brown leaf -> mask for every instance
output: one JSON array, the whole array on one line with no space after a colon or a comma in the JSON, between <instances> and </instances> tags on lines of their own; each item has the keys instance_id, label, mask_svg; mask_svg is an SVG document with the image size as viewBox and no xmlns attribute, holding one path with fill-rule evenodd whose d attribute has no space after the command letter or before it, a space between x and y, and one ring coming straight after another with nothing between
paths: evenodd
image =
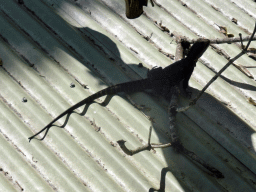
<instances>
[{"instance_id":1,"label":"brown leaf","mask_svg":"<svg viewBox=\"0 0 256 192\"><path fill-rule=\"evenodd\" d=\"M237 24L237 19L233 18L232 19L231 21L236 24Z\"/></svg>"},{"instance_id":2,"label":"brown leaf","mask_svg":"<svg viewBox=\"0 0 256 192\"><path fill-rule=\"evenodd\" d=\"M226 37L227 33L227 28L223 26L219 26L220 30L220 32L224 34Z\"/></svg>"},{"instance_id":3,"label":"brown leaf","mask_svg":"<svg viewBox=\"0 0 256 192\"><path fill-rule=\"evenodd\" d=\"M250 78L253 78L253 76L246 68L245 66L244 68L244 66L233 63L233 65L241 71Z\"/></svg>"},{"instance_id":4,"label":"brown leaf","mask_svg":"<svg viewBox=\"0 0 256 192\"><path fill-rule=\"evenodd\" d=\"M256 48L250 48L249 47L248 52L255 53L256 53Z\"/></svg>"},{"instance_id":5,"label":"brown leaf","mask_svg":"<svg viewBox=\"0 0 256 192\"><path fill-rule=\"evenodd\" d=\"M228 33L225 35L229 38L235 37L234 36L234 35L229 33Z\"/></svg>"},{"instance_id":6,"label":"brown leaf","mask_svg":"<svg viewBox=\"0 0 256 192\"><path fill-rule=\"evenodd\" d=\"M249 103L255 106L256 106L256 102L250 97L248 100Z\"/></svg>"}]
</instances>

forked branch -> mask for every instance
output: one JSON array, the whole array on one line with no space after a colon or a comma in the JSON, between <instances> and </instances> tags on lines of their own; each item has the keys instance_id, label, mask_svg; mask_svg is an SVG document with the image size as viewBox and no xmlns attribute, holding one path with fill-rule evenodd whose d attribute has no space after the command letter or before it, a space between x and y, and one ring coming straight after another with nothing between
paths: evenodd
<instances>
[{"instance_id":1,"label":"forked branch","mask_svg":"<svg viewBox=\"0 0 256 192\"><path fill-rule=\"evenodd\" d=\"M179 135L177 131L176 122L176 118L178 103L178 96L180 91L178 87L179 86L174 86L171 92L172 94L170 102L168 109L168 112L170 124L170 142L165 144L154 144L150 143L150 140L152 131L152 127L150 127L149 134L148 142L147 144L137 148L133 150L129 150L125 145L125 141L121 140L117 141L121 148L127 155L131 155L131 156L135 154L143 151L146 150L150 151L151 149L158 148L174 147L175 151L181 153L185 155L190 159L194 161L202 166L207 170L209 174L218 178L224 178L223 174L215 168L210 165L203 160L199 157L193 152L186 149L182 144L179 138ZM183 59L184 55L183 55L185 47L181 46L185 44L183 42L187 40L181 36L177 36L177 40L176 57L175 55L176 61Z\"/></svg>"},{"instance_id":2,"label":"forked branch","mask_svg":"<svg viewBox=\"0 0 256 192\"><path fill-rule=\"evenodd\" d=\"M251 42L251 41L256 39L256 37L254 37L256 30L256 24L255 22L255 27L253 32L249 39L249 40L245 48L243 48L241 52L233 58L229 60L229 62L213 77L205 86L194 99L190 101L189 106L179 108L178 110L177 108L177 112L182 112L188 110L191 106L195 105L197 101L202 95L209 86L225 71L232 63L243 55L247 53L248 51L249 46ZM242 48L243 46L242 42L241 40ZM239 38L243 40L245 39L241 38ZM246 40L248 38L247 36Z\"/></svg>"},{"instance_id":3,"label":"forked branch","mask_svg":"<svg viewBox=\"0 0 256 192\"><path fill-rule=\"evenodd\" d=\"M252 36L245 36L247 37L239 38L241 37L233 38L229 38L217 39L219 38L215 39L209 39L211 45L212 44L216 44L231 43L239 42L244 41L242 42L246 41L250 41L248 40L255 41L256 39L256 37L254 37L251 39ZM194 44L195 43L197 39L187 39L187 40L190 44ZM239 36L241 35L239 32Z\"/></svg>"}]
</instances>

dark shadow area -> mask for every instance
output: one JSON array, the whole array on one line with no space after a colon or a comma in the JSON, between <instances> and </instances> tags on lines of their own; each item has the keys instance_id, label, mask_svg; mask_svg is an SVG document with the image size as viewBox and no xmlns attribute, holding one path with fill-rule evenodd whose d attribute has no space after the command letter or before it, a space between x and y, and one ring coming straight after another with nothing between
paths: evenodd
<instances>
[{"instance_id":1,"label":"dark shadow area","mask_svg":"<svg viewBox=\"0 0 256 192\"><path fill-rule=\"evenodd\" d=\"M93 45L97 46L99 51L104 55L111 61L115 60L116 61L116 57L120 61L118 62L112 62L113 65L120 65L122 70L122 65L128 65L124 63L120 57L120 54L118 49L115 44L109 38L102 34L89 28L84 28L78 30L85 34L87 34L86 35ZM171 169L167 167L168 168L163 168L161 172L160 187L161 188L157 189L150 188L149 191L150 192L156 191L163 192L165 191L165 187L166 175L168 171L172 172L176 177L177 180L179 180L180 185L185 187L186 188L185 182L180 179L180 175L175 175L175 173ZM65 117L65 121L61 126L57 126L57 127L64 128L68 122L69 118L72 113L76 113L82 116L84 116L86 113L91 103L87 103L89 104L86 104L82 112L78 113L74 111L70 113ZM256 90L256 88L252 86L244 84L236 84L236 82L232 82L230 83L235 85L239 85L239 87L246 88L252 90ZM107 106L111 99L113 95L108 95L105 100L101 103L99 103L102 107ZM192 92L192 98L200 91L192 88L188 88L190 89L188 90ZM154 100L160 104L160 105L164 105L162 101L159 102L159 98L154 92ZM88 63L85 64L85 66L92 69L93 72L97 67L96 64L90 65L88 67ZM131 69L132 68L139 68L137 64L128 64ZM210 100L216 100L216 99L206 93L205 93L203 97L208 97L212 99ZM140 66L140 70L144 70L145 74L148 70L148 69L143 67L141 68ZM177 159L172 159L173 162L177 161L176 163L180 163L178 161ZM226 78L222 76L221 77L229 82L231 81ZM206 174L210 175L208 172L202 169ZM200 170L200 165L195 164ZM107 53L104 51L106 50L110 51ZM121 72L125 74L125 70ZM116 71L117 74L120 71ZM165 149L163 149L163 150L165 154ZM113 55L108 55L110 53ZM91 36L87 36L89 34ZM94 102L92 103L96 103L98 102ZM114 57L115 59L112 58ZM192 160L191 161L194 163Z\"/></svg>"},{"instance_id":2,"label":"dark shadow area","mask_svg":"<svg viewBox=\"0 0 256 192\"><path fill-rule=\"evenodd\" d=\"M90 43L94 50L96 48L101 56L104 57L108 64L110 64L109 68L113 70L117 83L124 83L122 81L118 82L118 76L124 74L132 80L138 78L139 74L146 74L148 70L146 67L140 67L139 63L125 63L122 59L118 48L112 40L106 36L98 32L87 27L75 29L85 38L85 43ZM209 114L213 113L216 114L220 113L227 117L224 122L229 120L229 117L234 123L233 125L228 131L224 124L223 130L229 133L231 129L235 129L238 127L245 127L249 130L249 126L242 121L239 117L222 104L217 99L206 93L199 100L200 106L205 112ZM183 188L187 189L186 181L182 180L182 174L179 173L179 167L182 171L183 166L188 167L187 165L183 165L179 158L180 154L176 154L170 149L163 149L163 153L169 167L162 168L161 172L160 185L159 189L150 188L148 192L158 191L164 192L166 184L166 174L170 171L175 177ZM90 55L90 51L82 55L76 52L79 48L80 45L74 48L71 46L58 36L59 39L64 42L63 44L74 52L74 57L78 56L76 59L86 67L90 69L93 76L99 79L99 85L103 84L111 86L103 80L106 78L98 71L104 70L104 63L101 67L99 63L85 62L87 54ZM82 116L86 114L91 104L96 103L104 107L108 105L113 95L108 95L102 103L93 102L85 104L82 112L80 113L73 111L64 116L65 120L61 126L53 125L63 129L67 124L72 113L76 113ZM246 84L233 81L221 76L225 80L231 84L238 87L249 90L256 91L256 87ZM159 142L166 143L168 136L169 127L163 127L161 131L156 130L156 132L159 136ZM168 101L162 100L162 96L153 95L153 100L158 104L165 107L168 105ZM35 41L33 36L28 33L33 34L33 28L22 35L26 36L30 41ZM192 94L192 99L200 91L198 90L191 88ZM193 175L188 174L194 171L188 172L184 171L187 173L186 177L190 177L193 182ZM48 30L52 30L50 35L57 35L55 31L48 26ZM162 117L158 119L158 121L153 125L157 125L158 122L167 120ZM38 45L43 51L47 52L42 45ZM6 38L8 44L8 39L1 34L0 38ZM30 63L25 54L22 56ZM252 141L248 139L248 143L252 146ZM195 152L201 149L190 149ZM231 134L235 139L238 135ZM254 133L254 130L250 129L251 133ZM215 109L210 106L215 105ZM211 164L214 168L216 164ZM127 72L129 71L134 71L134 73ZM138 69L141 73L137 73ZM141 76L141 79L146 77ZM214 139L215 136L210 136ZM12 47L11 43L9 47ZM207 109L211 107L211 110ZM182 139L186 141L186 138ZM45 130L48 132L49 129ZM178 168L174 167L177 165ZM228 153L228 149L226 149Z\"/></svg>"}]
</instances>

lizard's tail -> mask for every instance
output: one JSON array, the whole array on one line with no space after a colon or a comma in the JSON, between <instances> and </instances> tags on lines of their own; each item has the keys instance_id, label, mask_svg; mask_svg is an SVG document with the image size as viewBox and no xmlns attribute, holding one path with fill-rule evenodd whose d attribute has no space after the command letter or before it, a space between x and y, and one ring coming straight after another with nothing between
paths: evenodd
<instances>
[{"instance_id":1,"label":"lizard's tail","mask_svg":"<svg viewBox=\"0 0 256 192\"><path fill-rule=\"evenodd\" d=\"M62 113L54 119L47 125L44 128L34 135L28 138L29 140L29 142L38 135L44 131L46 131L43 137L40 139L38 140L43 140L47 134L50 128L53 124L54 123L64 116L67 115L71 114L74 110L80 107L85 104L91 103L96 99L103 96L107 95L116 94L120 92L125 92L129 93L130 92L143 91L143 90L151 88L151 84L149 80L147 79L141 79L143 80L138 80L136 81L123 83L108 87L88 97L74 105Z\"/></svg>"}]
</instances>

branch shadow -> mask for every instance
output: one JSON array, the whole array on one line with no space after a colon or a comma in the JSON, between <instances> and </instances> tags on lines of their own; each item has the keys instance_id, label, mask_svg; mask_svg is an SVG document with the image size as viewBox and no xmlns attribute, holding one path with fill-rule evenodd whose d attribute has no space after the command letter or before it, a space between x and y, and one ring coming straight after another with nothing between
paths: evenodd
<instances>
[{"instance_id":1,"label":"branch shadow","mask_svg":"<svg viewBox=\"0 0 256 192\"><path fill-rule=\"evenodd\" d=\"M166 180L166 176L167 172L173 172L167 167L166 167L162 169L161 172L160 184L160 188L158 189L151 188L150 187L149 192L165 192L165 188L166 184L165 185Z\"/></svg>"},{"instance_id":2,"label":"branch shadow","mask_svg":"<svg viewBox=\"0 0 256 192\"><path fill-rule=\"evenodd\" d=\"M242 83L235 81L232 80L225 77L226 76L220 75L221 78L230 84L234 86L238 87L242 89L254 91L256 91L256 86L250 85L251 84ZM216 75L216 72L215 73Z\"/></svg>"}]
</instances>

